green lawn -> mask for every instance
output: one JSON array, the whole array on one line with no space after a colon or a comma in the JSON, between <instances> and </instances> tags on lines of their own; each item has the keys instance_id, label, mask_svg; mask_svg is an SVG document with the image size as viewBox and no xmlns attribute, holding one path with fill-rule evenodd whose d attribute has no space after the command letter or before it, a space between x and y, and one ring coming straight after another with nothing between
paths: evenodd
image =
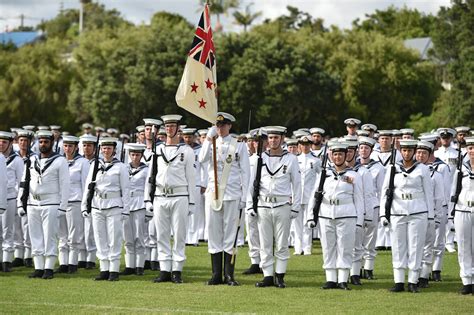
<instances>
[{"instance_id":1,"label":"green lawn","mask_svg":"<svg viewBox=\"0 0 474 315\"><path fill-rule=\"evenodd\" d=\"M0 273L0 313L8 314L17 313L145 313L225 313L355 313L359 314L374 313L441 313L474 314L474 296L462 296L457 293L460 288L459 270L456 253L445 255L445 269L443 273L443 283L431 283L431 287L416 295L408 292L395 294L387 291L392 285L391 258L389 252L380 252L377 260L375 273L377 280L365 281L362 287L356 288L352 285L353 291L331 290L323 290L319 287L325 282L319 243L315 243L312 256L292 256L289 262L286 289L268 288L255 288L254 283L261 279L261 275L255 276L244 276L240 274L249 264L246 247L240 248L236 268L236 279L241 282L241 287L215 286L205 286L205 282L210 276L210 260L205 243L198 247L187 247L188 259L183 274L184 284L176 285L171 283L161 284L151 283L156 272L146 271L146 275L141 277L133 276L121 277L119 282L96 282L91 279L99 272L81 270L75 275L57 275L54 280L31 279L26 278L33 269L19 268L10 274Z\"/></svg>"}]
</instances>

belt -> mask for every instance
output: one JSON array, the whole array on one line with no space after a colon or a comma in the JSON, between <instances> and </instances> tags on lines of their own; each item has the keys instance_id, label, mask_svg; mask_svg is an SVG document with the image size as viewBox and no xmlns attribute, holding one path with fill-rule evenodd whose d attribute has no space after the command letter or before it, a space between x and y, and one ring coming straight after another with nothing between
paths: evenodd
<instances>
[{"instance_id":1,"label":"belt","mask_svg":"<svg viewBox=\"0 0 474 315\"><path fill-rule=\"evenodd\" d=\"M134 191L131 191L130 193L130 197L135 197L142 196L143 198L144 194L144 191L142 190L138 190Z\"/></svg>"},{"instance_id":2,"label":"belt","mask_svg":"<svg viewBox=\"0 0 474 315\"><path fill-rule=\"evenodd\" d=\"M348 197L340 199L334 198L335 199L330 199L326 197L323 197L323 201L322 201L324 204L333 205L339 206L340 205L350 204L353 203L353 198L348 198Z\"/></svg>"},{"instance_id":3,"label":"belt","mask_svg":"<svg viewBox=\"0 0 474 315\"><path fill-rule=\"evenodd\" d=\"M95 196L101 199L111 199L118 198L122 197L122 195L120 191L116 191L102 192L95 191Z\"/></svg>"},{"instance_id":4,"label":"belt","mask_svg":"<svg viewBox=\"0 0 474 315\"><path fill-rule=\"evenodd\" d=\"M32 194L33 199L39 201L44 200L48 198L47 196L56 195L60 194L58 193L47 193L43 194Z\"/></svg>"},{"instance_id":5,"label":"belt","mask_svg":"<svg viewBox=\"0 0 474 315\"><path fill-rule=\"evenodd\" d=\"M260 201L267 203L274 203L289 202L290 198L289 196L261 196L259 197Z\"/></svg>"},{"instance_id":6,"label":"belt","mask_svg":"<svg viewBox=\"0 0 474 315\"><path fill-rule=\"evenodd\" d=\"M425 194L420 192L408 193L400 193L396 192L394 195L397 199L406 200L412 200L424 198Z\"/></svg>"},{"instance_id":7,"label":"belt","mask_svg":"<svg viewBox=\"0 0 474 315\"><path fill-rule=\"evenodd\" d=\"M459 205L469 207L474 207L474 201L470 200L471 201L466 201L458 200L457 205Z\"/></svg>"},{"instance_id":8,"label":"belt","mask_svg":"<svg viewBox=\"0 0 474 315\"><path fill-rule=\"evenodd\" d=\"M161 196L159 197L165 196L163 197L170 196L177 194L186 194L189 192L188 191L187 187L183 186L179 187L157 187L157 193L159 193L154 195L157 196Z\"/></svg>"}]
</instances>

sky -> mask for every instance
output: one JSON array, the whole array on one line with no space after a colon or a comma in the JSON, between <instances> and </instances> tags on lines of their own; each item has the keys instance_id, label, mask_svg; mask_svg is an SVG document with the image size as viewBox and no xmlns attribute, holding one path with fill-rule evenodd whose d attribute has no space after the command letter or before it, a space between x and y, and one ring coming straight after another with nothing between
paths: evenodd
<instances>
[{"instance_id":1,"label":"sky","mask_svg":"<svg viewBox=\"0 0 474 315\"><path fill-rule=\"evenodd\" d=\"M400 8L404 6L428 14L436 14L440 6L449 6L451 0L319 0L243 0L242 8L253 2L251 12L262 11L262 16L256 23L260 22L267 18L274 18L287 13L286 6L290 5L298 8L302 11L307 12L316 18L324 18L324 26L336 25L342 28L350 28L352 21L358 18L363 20L366 14L374 13L376 9L383 10L392 5ZM20 26L20 15L24 15L24 26L33 26L37 24L43 19L50 19L57 15L61 7L65 9L79 7L80 0L0 0L0 32ZM124 18L137 24L144 23L149 23L151 16L158 11L166 11L181 14L193 24L196 24L199 16L199 0L93 0L103 4L109 9L115 8L121 12ZM234 24L231 17L224 17L222 22L225 31L240 31L241 27Z\"/></svg>"}]
</instances>

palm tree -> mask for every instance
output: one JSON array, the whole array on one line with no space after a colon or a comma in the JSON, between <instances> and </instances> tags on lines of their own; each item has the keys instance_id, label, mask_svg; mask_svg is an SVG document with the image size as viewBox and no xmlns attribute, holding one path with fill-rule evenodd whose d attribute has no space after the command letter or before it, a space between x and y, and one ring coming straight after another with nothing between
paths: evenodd
<instances>
[{"instance_id":1,"label":"palm tree","mask_svg":"<svg viewBox=\"0 0 474 315\"><path fill-rule=\"evenodd\" d=\"M243 26L245 33L247 30L248 26L250 26L257 18L261 16L262 12L261 11L253 13L250 11L250 7L254 4L252 3L246 6L245 11L246 12L234 11L233 15L235 19L235 24L237 24Z\"/></svg>"},{"instance_id":2,"label":"palm tree","mask_svg":"<svg viewBox=\"0 0 474 315\"><path fill-rule=\"evenodd\" d=\"M223 27L220 20L220 16L223 14L227 14L230 9L234 9L239 7L240 3L240 0L198 0L200 1L201 9L199 10L203 10L202 9L206 3L208 3L210 8L210 14L215 15L217 20L216 25L214 29L214 31L218 32L223 30Z\"/></svg>"}]
</instances>

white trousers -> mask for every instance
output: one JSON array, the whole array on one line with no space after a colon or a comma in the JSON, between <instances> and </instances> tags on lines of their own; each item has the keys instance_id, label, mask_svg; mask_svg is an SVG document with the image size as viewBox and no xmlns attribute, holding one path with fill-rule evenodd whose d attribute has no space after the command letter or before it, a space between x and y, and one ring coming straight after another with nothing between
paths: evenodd
<instances>
[{"instance_id":1,"label":"white trousers","mask_svg":"<svg viewBox=\"0 0 474 315\"><path fill-rule=\"evenodd\" d=\"M68 264L77 265L78 261L78 257L80 252L85 250L84 217L83 219L81 212L81 202L69 202L66 214L66 219L68 227L68 237L67 241L69 249L69 255Z\"/></svg>"},{"instance_id":2,"label":"white trousers","mask_svg":"<svg viewBox=\"0 0 474 315\"><path fill-rule=\"evenodd\" d=\"M92 222L94 233L95 241L97 248L97 256L100 261L100 270L102 271L119 272L120 268L120 264L122 241L122 209L117 207L105 210L92 209Z\"/></svg>"},{"instance_id":3,"label":"white trousers","mask_svg":"<svg viewBox=\"0 0 474 315\"><path fill-rule=\"evenodd\" d=\"M197 195L199 200L199 208L195 211L199 212L197 225L198 231L198 236L199 240L207 240L206 221L205 200L205 194L201 194L199 190L199 195Z\"/></svg>"},{"instance_id":4,"label":"white trousers","mask_svg":"<svg viewBox=\"0 0 474 315\"><path fill-rule=\"evenodd\" d=\"M185 250L186 232L189 208L188 197L155 197L154 204L154 220L157 232L157 241L158 259L161 271L182 271L183 266L186 259ZM173 236L173 246L171 249L171 236Z\"/></svg>"},{"instance_id":5,"label":"white trousers","mask_svg":"<svg viewBox=\"0 0 474 315\"><path fill-rule=\"evenodd\" d=\"M138 267L143 268L142 261L144 264L145 256L145 209L134 211L130 211L130 216L128 220L123 221L123 231L124 245L127 259L125 260L127 268L134 268Z\"/></svg>"},{"instance_id":6,"label":"white trousers","mask_svg":"<svg viewBox=\"0 0 474 315\"><path fill-rule=\"evenodd\" d=\"M362 260L364 252L363 241L364 241L365 231L364 227L356 226L355 237L353 252L353 256L352 258L353 260L350 275L358 275L360 274L360 270L362 266Z\"/></svg>"},{"instance_id":7,"label":"white trousers","mask_svg":"<svg viewBox=\"0 0 474 315\"><path fill-rule=\"evenodd\" d=\"M435 235L433 247L433 262L432 271L441 271L443 266L443 261L445 250L445 234L447 221L447 217L440 219L440 223L435 226Z\"/></svg>"},{"instance_id":8,"label":"white trousers","mask_svg":"<svg viewBox=\"0 0 474 315\"><path fill-rule=\"evenodd\" d=\"M261 260L260 259L260 242L258 228L258 217L253 217L247 214L245 215L247 239L249 250L249 256L252 264L260 264Z\"/></svg>"},{"instance_id":9,"label":"white trousers","mask_svg":"<svg viewBox=\"0 0 474 315\"><path fill-rule=\"evenodd\" d=\"M408 282L417 284L423 255L423 249L425 242L427 226L428 224L427 213L422 213L420 214L405 216L391 216L391 222L390 226L392 246L392 263L394 269L409 269ZM396 283L400 279L394 279Z\"/></svg>"},{"instance_id":10,"label":"white trousers","mask_svg":"<svg viewBox=\"0 0 474 315\"><path fill-rule=\"evenodd\" d=\"M85 261L91 262L95 262L97 247L95 240L94 230L91 217L87 217L89 218L84 218L84 235L86 252L86 257Z\"/></svg>"},{"instance_id":11,"label":"white trousers","mask_svg":"<svg viewBox=\"0 0 474 315\"><path fill-rule=\"evenodd\" d=\"M13 260L14 246L14 235L15 219L16 207L16 199L11 199L7 201L7 207L5 211L1 216L2 240L3 262L10 262Z\"/></svg>"},{"instance_id":12,"label":"white trousers","mask_svg":"<svg viewBox=\"0 0 474 315\"><path fill-rule=\"evenodd\" d=\"M428 220L426 235L425 241L423 249L422 265L420 273L420 278L428 279L430 275L432 269L433 259L433 252L435 236L435 220Z\"/></svg>"},{"instance_id":13,"label":"white trousers","mask_svg":"<svg viewBox=\"0 0 474 315\"><path fill-rule=\"evenodd\" d=\"M457 211L455 214L454 223L456 232L456 236L458 245L458 260L460 268L460 276L464 285L474 284L473 274L474 268L474 213L463 212Z\"/></svg>"},{"instance_id":14,"label":"white trousers","mask_svg":"<svg viewBox=\"0 0 474 315\"><path fill-rule=\"evenodd\" d=\"M15 250L14 257L24 259L31 258L31 239L29 234L28 223L28 215L21 217L17 214L15 214L14 223L14 246Z\"/></svg>"},{"instance_id":15,"label":"white trousers","mask_svg":"<svg viewBox=\"0 0 474 315\"><path fill-rule=\"evenodd\" d=\"M27 212L29 233L31 238L32 254L33 257L44 257L44 265L40 266L35 265L35 269L53 269L58 253L58 246L57 248L58 240L57 235L59 226L58 219L58 208L57 204L52 206L29 206Z\"/></svg>"},{"instance_id":16,"label":"white trousers","mask_svg":"<svg viewBox=\"0 0 474 315\"><path fill-rule=\"evenodd\" d=\"M232 254L235 239L239 222L239 211L238 207L240 202L236 200L224 201L221 210L215 211L210 208L210 200L207 200L206 206L209 210L208 233L208 253L213 254L225 251L229 254Z\"/></svg>"},{"instance_id":17,"label":"white trousers","mask_svg":"<svg viewBox=\"0 0 474 315\"><path fill-rule=\"evenodd\" d=\"M376 243L376 247L391 247L391 235L390 230L388 227L384 226L379 222L378 224L377 231Z\"/></svg>"},{"instance_id":18,"label":"white trousers","mask_svg":"<svg viewBox=\"0 0 474 315\"><path fill-rule=\"evenodd\" d=\"M194 208L194 213L189 216L188 221L187 234L186 243L191 244L198 244L199 240L200 225L203 220L204 212L201 207L200 202L201 198L197 197ZM195 192L195 196L200 196L200 191L201 187L196 187Z\"/></svg>"},{"instance_id":19,"label":"white trousers","mask_svg":"<svg viewBox=\"0 0 474 315\"><path fill-rule=\"evenodd\" d=\"M374 215L371 221L365 221L364 228L364 235L363 246L364 250L363 259L365 260L364 267L365 270L374 270L375 256L376 258L377 252L375 249L377 240L377 229L379 222L379 215L378 211L374 211Z\"/></svg>"},{"instance_id":20,"label":"white trousers","mask_svg":"<svg viewBox=\"0 0 474 315\"><path fill-rule=\"evenodd\" d=\"M290 214L291 210L289 204L274 208L258 208L258 228L260 239L260 248L261 266L265 277L266 276L273 276L274 272L279 273L286 273L287 262L290 256L288 244L290 228Z\"/></svg>"},{"instance_id":21,"label":"white trousers","mask_svg":"<svg viewBox=\"0 0 474 315\"><path fill-rule=\"evenodd\" d=\"M292 239L295 253L299 253L303 252L306 254L310 254L312 249L312 229L308 229L304 223L307 222L306 211L300 211L297 217L293 219L291 223L290 234L292 234ZM306 209L308 205L302 205L300 209Z\"/></svg>"},{"instance_id":22,"label":"white trousers","mask_svg":"<svg viewBox=\"0 0 474 315\"><path fill-rule=\"evenodd\" d=\"M58 218L59 229L58 230L58 238L59 242L58 243L59 253L58 258L60 265L68 265L69 252L68 237L68 226L66 217L65 213L61 214Z\"/></svg>"},{"instance_id":23,"label":"white trousers","mask_svg":"<svg viewBox=\"0 0 474 315\"><path fill-rule=\"evenodd\" d=\"M453 220L448 220L446 227L445 234L446 232L445 239L445 245L454 248L455 245L454 244L456 238L456 232L451 230L454 225Z\"/></svg>"}]
</instances>

